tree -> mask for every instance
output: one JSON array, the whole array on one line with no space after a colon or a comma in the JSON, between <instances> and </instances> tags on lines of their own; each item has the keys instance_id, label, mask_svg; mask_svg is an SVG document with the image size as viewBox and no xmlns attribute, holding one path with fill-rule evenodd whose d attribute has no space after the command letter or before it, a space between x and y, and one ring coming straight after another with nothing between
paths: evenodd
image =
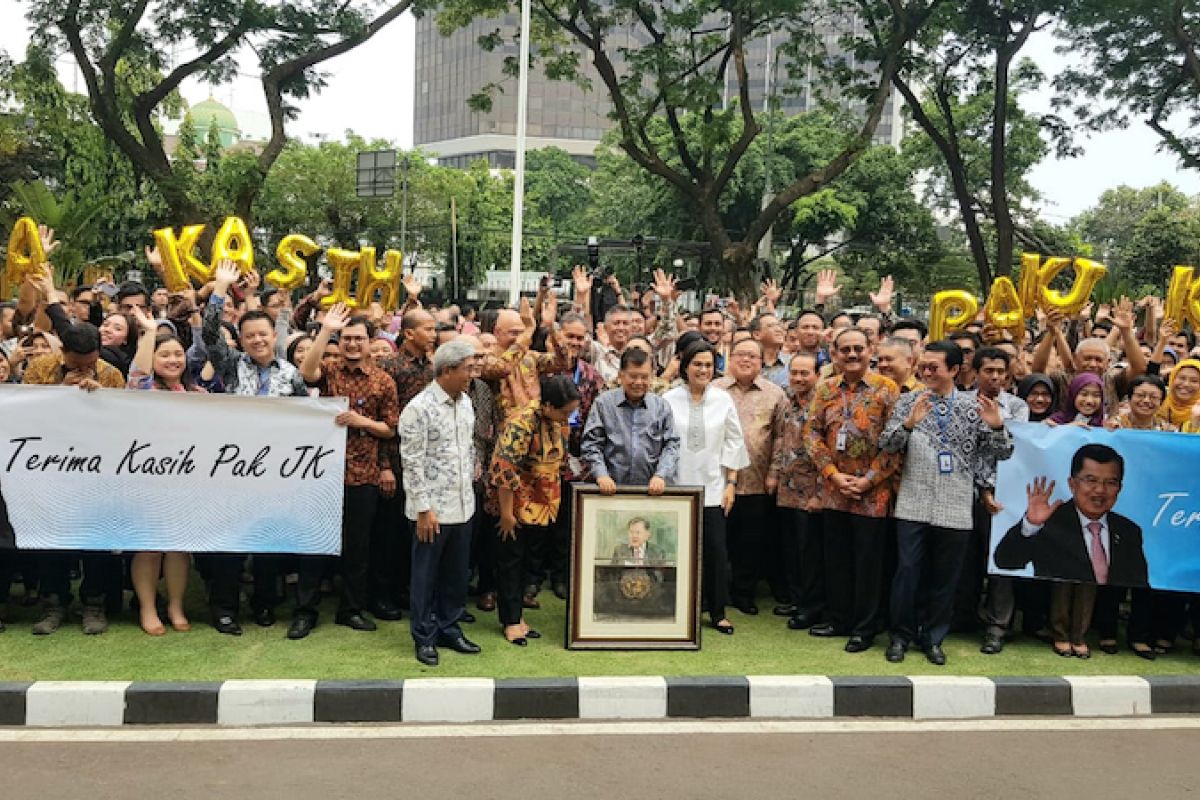
<instances>
[{"instance_id":1,"label":"tree","mask_svg":"<svg viewBox=\"0 0 1200 800\"><path fill-rule=\"evenodd\" d=\"M114 256L141 250L148 218L161 213L163 202L153 186L134 170L129 160L113 154L112 146L90 116L86 97L67 91L60 82L48 54L40 48L29 47L25 60L0 74L0 94L15 111L0 122L0 148L10 141L15 158L0 157L0 204L11 205L9 217L19 215L28 203L14 204L10 194L17 183L42 183L56 201L75 208L94 207L98 210L76 234L81 247L93 257L99 254ZM59 266L70 249L60 249Z\"/></svg>"},{"instance_id":2,"label":"tree","mask_svg":"<svg viewBox=\"0 0 1200 800\"><path fill-rule=\"evenodd\" d=\"M1150 210L1136 222L1125 250L1125 258L1120 271L1120 277L1135 286L1148 285L1164 287L1174 265L1200 265L1200 215L1194 206L1178 211L1163 207Z\"/></svg>"},{"instance_id":3,"label":"tree","mask_svg":"<svg viewBox=\"0 0 1200 800\"><path fill-rule=\"evenodd\" d=\"M1015 60L1033 32L1046 28L1061 3L1057 0L973 0L967 3L943 5L933 20L920 34L909 57L893 79L915 121L928 138L929 145L915 144L912 150L936 152L942 162L934 192L952 204L960 219L983 291L989 291L993 277L1012 273L1016 237L1023 233L1019 197L1031 197L1032 190L1021 182L1025 171L1049 150L1039 134L1044 133L1058 145L1061 156L1072 153L1066 127L1053 115L1034 116L1020 109L1019 94L1037 87L1043 78L1032 64ZM923 98L919 87L925 87L929 99ZM985 222L992 227L990 244Z\"/></svg>"},{"instance_id":4,"label":"tree","mask_svg":"<svg viewBox=\"0 0 1200 800\"><path fill-rule=\"evenodd\" d=\"M1081 240L1094 248L1094 256L1116 274L1121 276L1130 260L1128 252L1136 230L1149 213L1163 208L1173 215L1183 212L1192 205L1192 201L1174 186L1164 181L1156 185L1139 189L1123 185L1104 191L1096 205L1086 210L1071 221L1070 226Z\"/></svg>"},{"instance_id":5,"label":"tree","mask_svg":"<svg viewBox=\"0 0 1200 800\"><path fill-rule=\"evenodd\" d=\"M696 0L686 3L639 0L541 0L536 6L540 56L548 76L591 84L580 68L584 57L590 59L610 105L620 147L638 166L669 185L683 197L725 269L730 283L744 291L752 285L757 247L792 203L822 190L867 150L890 92L889 84L906 46L939 0L832 0L822 4L792 0ZM814 83L832 87L843 102L862 102L855 131L839 140L834 155L783 186L761 185L757 212L745 227L733 233L723 213L734 176L765 128L753 102L746 44L770 34L777 43L780 62L788 74L775 94L775 101L800 92L810 71L819 77ZM519 4L495 0L443 0L442 27L455 29L482 14L495 16ZM827 48L823 35L836 23L849 31L838 43L839 53ZM727 81L737 99L723 108L722 97ZM499 31L481 42L493 48L503 43ZM702 134L697 141L688 134L692 125ZM625 47L627 38L644 44ZM873 64L869 72L855 66Z\"/></svg>"},{"instance_id":6,"label":"tree","mask_svg":"<svg viewBox=\"0 0 1200 800\"><path fill-rule=\"evenodd\" d=\"M250 170L238 181L232 207L249 222L254 202L269 171L287 141L285 122L295 115L294 101L303 99L325 86L319 66L363 43L409 8L411 0L384 3L379 14L370 16L379 3L369 0L296 0L272 5L255 0L175 0L169 3L146 0L28 0L28 18L38 27L35 39L50 51L69 50L83 76L93 117L110 141L157 187L167 206L167 223L204 221L206 210L198 207L168 156L156 121L184 79L195 77L217 83L230 77L237 68L234 57L239 50L250 49L257 55L260 78L271 122L272 134ZM178 49L196 55L172 64L167 55Z\"/></svg>"},{"instance_id":7,"label":"tree","mask_svg":"<svg viewBox=\"0 0 1200 800\"><path fill-rule=\"evenodd\" d=\"M1186 167L1200 169L1200 136L1195 133L1200 122L1200 9L1185 0L1077 0L1069 4L1057 34L1064 43L1060 50L1072 53L1071 63L1056 79L1058 107L1071 109L1082 122L1096 130L1127 126L1131 118L1139 118L1159 135L1163 147L1175 154ZM1183 119L1171 123L1176 114Z\"/></svg>"}]
</instances>

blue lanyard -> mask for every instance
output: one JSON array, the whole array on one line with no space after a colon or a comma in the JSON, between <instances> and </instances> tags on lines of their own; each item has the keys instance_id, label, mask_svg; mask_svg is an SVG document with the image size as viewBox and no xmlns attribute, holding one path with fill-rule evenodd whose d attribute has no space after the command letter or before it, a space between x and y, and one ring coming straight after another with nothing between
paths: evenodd
<instances>
[{"instance_id":1,"label":"blue lanyard","mask_svg":"<svg viewBox=\"0 0 1200 800\"><path fill-rule=\"evenodd\" d=\"M934 415L939 431L939 440L943 448L947 448L949 444L947 437L947 432L954 403L957 393L957 388L952 391L950 396L944 400L939 397L935 402L933 410ZM940 409L944 408L944 414Z\"/></svg>"}]
</instances>

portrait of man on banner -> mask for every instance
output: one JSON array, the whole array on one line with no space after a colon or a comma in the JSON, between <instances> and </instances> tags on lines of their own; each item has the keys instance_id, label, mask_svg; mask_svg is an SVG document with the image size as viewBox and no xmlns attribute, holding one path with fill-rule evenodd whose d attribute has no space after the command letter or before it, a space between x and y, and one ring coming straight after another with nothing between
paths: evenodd
<instances>
[{"instance_id":1,"label":"portrait of man on banner","mask_svg":"<svg viewBox=\"0 0 1200 800\"><path fill-rule=\"evenodd\" d=\"M1076 450L1071 460L1069 486L1072 499L1052 501L1056 482L1045 476L1038 476L1027 487L1028 506L1020 522L1009 529L994 551L996 564L1000 569L1024 569L1032 562L1035 576L1086 583L1139 587L1148 586L1148 570L1142 544L1142 529L1135 521L1113 511L1124 481L1125 461L1119 453L1108 445L1089 443Z\"/></svg>"}]
</instances>

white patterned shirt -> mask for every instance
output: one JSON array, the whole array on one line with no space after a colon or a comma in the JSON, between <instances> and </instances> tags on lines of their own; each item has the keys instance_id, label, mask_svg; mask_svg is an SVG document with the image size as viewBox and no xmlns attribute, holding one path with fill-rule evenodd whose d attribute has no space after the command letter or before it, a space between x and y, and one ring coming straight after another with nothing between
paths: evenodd
<instances>
[{"instance_id":1,"label":"white patterned shirt","mask_svg":"<svg viewBox=\"0 0 1200 800\"><path fill-rule=\"evenodd\" d=\"M462 524L470 520L475 510L475 494L473 486L475 459L473 438L475 417L470 397L464 392L454 401L435 379L403 409L399 422L400 450L405 497L405 512L408 519L415 521L421 512L434 510L440 524Z\"/></svg>"}]
</instances>

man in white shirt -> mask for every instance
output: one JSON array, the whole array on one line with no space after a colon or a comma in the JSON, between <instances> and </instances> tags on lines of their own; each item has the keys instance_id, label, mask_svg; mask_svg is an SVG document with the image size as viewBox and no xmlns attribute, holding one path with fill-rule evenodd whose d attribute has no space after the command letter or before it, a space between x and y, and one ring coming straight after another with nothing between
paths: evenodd
<instances>
[{"instance_id":1,"label":"man in white shirt","mask_svg":"<svg viewBox=\"0 0 1200 800\"><path fill-rule=\"evenodd\" d=\"M471 367L477 353L471 343L457 339L439 347L432 358L436 379L405 407L399 422L407 519L414 525L411 586L411 630L418 660L429 667L438 665L438 644L468 655L480 652L479 646L467 640L458 624L466 602L470 546L475 502L473 480L476 467L473 442L474 412L467 393L471 380Z\"/></svg>"}]
</instances>

